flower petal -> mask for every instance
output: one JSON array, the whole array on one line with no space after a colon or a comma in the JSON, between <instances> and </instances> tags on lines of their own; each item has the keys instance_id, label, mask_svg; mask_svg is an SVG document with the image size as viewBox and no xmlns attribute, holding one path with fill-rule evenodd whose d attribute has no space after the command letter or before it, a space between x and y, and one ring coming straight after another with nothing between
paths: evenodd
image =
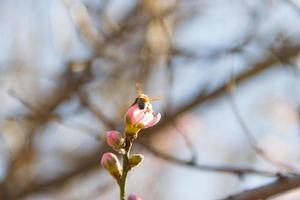
<instances>
[{"instance_id":1,"label":"flower petal","mask_svg":"<svg viewBox=\"0 0 300 200\"><path fill-rule=\"evenodd\" d=\"M122 135L119 131L113 130L109 131L107 133L107 144L111 147L116 148L121 146L124 141L123 137L122 139Z\"/></svg>"},{"instance_id":2,"label":"flower petal","mask_svg":"<svg viewBox=\"0 0 300 200\"><path fill-rule=\"evenodd\" d=\"M152 115L153 117L151 121L147 122L148 123L143 125L146 126L143 128L148 128L153 126L157 124L160 120L161 118L161 114L159 113L155 114L153 111Z\"/></svg>"},{"instance_id":3,"label":"flower petal","mask_svg":"<svg viewBox=\"0 0 300 200\"><path fill-rule=\"evenodd\" d=\"M150 112L146 112L143 118L140 122L142 124L144 125L142 126L145 126L153 120L154 116L152 111Z\"/></svg>"},{"instance_id":4,"label":"flower petal","mask_svg":"<svg viewBox=\"0 0 300 200\"><path fill-rule=\"evenodd\" d=\"M136 124L139 123L140 120L142 120L145 114L145 111L144 110L140 110L137 104L136 104L132 106L128 109L126 116L126 123L132 124Z\"/></svg>"},{"instance_id":5,"label":"flower petal","mask_svg":"<svg viewBox=\"0 0 300 200\"><path fill-rule=\"evenodd\" d=\"M133 124L137 124L138 123L142 120L143 120L143 119L145 116L145 111L143 110L138 109L136 110L135 110L133 115L134 115L133 121L132 119Z\"/></svg>"}]
</instances>

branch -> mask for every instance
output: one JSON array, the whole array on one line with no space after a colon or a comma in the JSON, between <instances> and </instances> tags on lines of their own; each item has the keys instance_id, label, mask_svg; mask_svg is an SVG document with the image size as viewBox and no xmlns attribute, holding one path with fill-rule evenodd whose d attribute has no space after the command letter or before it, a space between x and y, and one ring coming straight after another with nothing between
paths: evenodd
<instances>
[{"instance_id":1,"label":"branch","mask_svg":"<svg viewBox=\"0 0 300 200\"><path fill-rule=\"evenodd\" d=\"M185 128L181 125L175 122L173 122L173 125L176 130L178 130L175 132L179 133L179 134L183 140L186 146L189 150L192 155L191 161L193 162L196 161L197 157L198 157L197 154L196 148L193 143L190 139L186 133L183 132L186 132L181 129Z\"/></svg>"},{"instance_id":2,"label":"branch","mask_svg":"<svg viewBox=\"0 0 300 200\"><path fill-rule=\"evenodd\" d=\"M90 63L88 62L84 64L86 67L84 71L79 74L74 73L71 69L74 63L69 63L67 69L63 74L56 90L48 96L47 101L40 104L41 106L33 108L30 113L24 116L24 121L25 119L27 124L26 128L27 142L25 142L18 152L15 157L10 158L9 166L8 169L9 169L3 182L2 187L7 187L12 181L15 177L15 170L21 168L21 163L23 166L26 162L26 158L25 154L31 153L32 143L34 137L38 130L46 124L53 118L53 114L57 107L63 102L71 98L74 93L78 91L82 84L83 84L89 79L90 71ZM30 107L28 103L27 105L24 100L25 104ZM2 189L3 191L6 189Z\"/></svg>"},{"instance_id":3,"label":"branch","mask_svg":"<svg viewBox=\"0 0 300 200\"><path fill-rule=\"evenodd\" d=\"M149 130L145 130L145 134L142 134L139 140L143 138L146 139L151 137L155 137L158 132L169 125L175 118L184 113L189 111L194 108L208 101L215 100L222 97L226 92L228 83L224 83L224 84L209 93L205 94L201 91L196 96L193 100L182 106L175 112L165 116L162 119L159 126L155 126ZM103 153L108 150L106 145L103 145L101 149L98 149L86 157L91 158L89 163L85 163L81 161L77 166L70 171L54 179L41 184L42 185L35 185L34 189L28 190L24 190L21 194L17 195L15 199L20 199L35 192L49 188L57 187L54 183L61 182L66 182L75 176L84 173L87 171L99 166L97 159ZM270 68L274 67L277 61L271 57L267 57L266 59L255 64L253 67L246 71L241 73L236 76L236 83L239 84L243 83L247 81L258 74L259 74ZM277 50L273 53L283 62L286 62L297 55L300 50L300 45L296 46L284 47ZM83 165L90 165L85 170L81 170Z\"/></svg>"},{"instance_id":4,"label":"branch","mask_svg":"<svg viewBox=\"0 0 300 200\"><path fill-rule=\"evenodd\" d=\"M87 172L97 168L99 168L100 163L99 159L99 155L98 151L97 151L92 154L88 155L85 159L81 159L80 161L81 162L76 165L69 171L60 176L54 178L50 180L43 182L32 182L29 186L19 193L17 194L13 194L13 195L12 199L16 200L18 199L22 199L27 196L35 193L39 191L46 191L55 187L60 188L74 178L83 174L86 174ZM108 147L106 146L100 150L109 151Z\"/></svg>"},{"instance_id":5,"label":"branch","mask_svg":"<svg viewBox=\"0 0 300 200\"><path fill-rule=\"evenodd\" d=\"M164 153L145 143L141 144L151 153L165 160L166 161L177 164L183 166L192 168L196 170L205 171L215 172L226 173L231 173L236 175L241 176L248 174L253 174L257 175L270 177L274 177L278 176L278 173L273 173L268 171L258 170L250 168L239 167L229 166L219 166L211 165L197 164L193 159L189 160L183 160L170 155Z\"/></svg>"},{"instance_id":6,"label":"branch","mask_svg":"<svg viewBox=\"0 0 300 200\"><path fill-rule=\"evenodd\" d=\"M252 189L232 195L223 199L224 200L257 200L266 199L268 198L287 191L291 190L295 188L300 187L300 177L299 175L297 176L292 176L290 177L286 176L278 178L277 180L265 185Z\"/></svg>"},{"instance_id":7,"label":"branch","mask_svg":"<svg viewBox=\"0 0 300 200\"><path fill-rule=\"evenodd\" d=\"M198 94L189 102L182 106L174 112L164 116L162 121L161 121L159 126L155 126L150 130L146 130L147 134L143 134L145 139L145 137L150 137L151 134L148 132L154 133L170 124L175 118L184 113L189 111L198 106L204 103L219 99L225 95L232 80L229 80L211 92L205 93L205 91L200 90ZM281 62L286 63L287 62L298 54L300 50L300 45L295 46L287 46L274 50L272 54L279 58L275 60L274 56L270 56L266 57L266 59L254 64L254 66L245 71L242 72L235 77L235 82L237 85L245 82L249 80L253 77L257 75L262 73L268 69L275 67L275 64L278 63L278 60L279 59Z\"/></svg>"},{"instance_id":8,"label":"branch","mask_svg":"<svg viewBox=\"0 0 300 200\"><path fill-rule=\"evenodd\" d=\"M258 142L254 135L251 131L249 127L246 123L242 117L234 100L233 94L229 94L228 99L230 105L232 109L234 116L235 114L236 119L249 143L252 148L257 154L259 156L267 162L275 166L280 169L293 173L297 173L297 170L285 163L279 160L277 160L270 156L263 148L259 146Z\"/></svg>"}]
</instances>

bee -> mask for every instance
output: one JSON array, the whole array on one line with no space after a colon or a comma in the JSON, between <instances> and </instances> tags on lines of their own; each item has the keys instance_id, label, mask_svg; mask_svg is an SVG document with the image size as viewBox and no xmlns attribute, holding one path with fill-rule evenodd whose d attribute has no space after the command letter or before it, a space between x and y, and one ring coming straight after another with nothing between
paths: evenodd
<instances>
[{"instance_id":1,"label":"bee","mask_svg":"<svg viewBox=\"0 0 300 200\"><path fill-rule=\"evenodd\" d=\"M132 105L132 106L136 104L137 104L140 110L142 110L146 108L144 107L150 106L150 102L154 101L159 100L159 97L150 97L147 95L143 93L142 87L140 83L136 83L136 87L138 92L138 98L137 96L133 104Z\"/></svg>"}]
</instances>

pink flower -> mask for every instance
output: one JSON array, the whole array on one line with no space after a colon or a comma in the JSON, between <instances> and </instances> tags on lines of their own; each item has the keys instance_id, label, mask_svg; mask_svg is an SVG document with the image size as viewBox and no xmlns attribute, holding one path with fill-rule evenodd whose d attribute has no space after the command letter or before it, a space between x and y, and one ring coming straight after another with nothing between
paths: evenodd
<instances>
[{"instance_id":1,"label":"pink flower","mask_svg":"<svg viewBox=\"0 0 300 200\"><path fill-rule=\"evenodd\" d=\"M109 152L102 154L101 164L112 176L118 180L120 179L121 175L121 167L118 159L115 154Z\"/></svg>"},{"instance_id":2,"label":"pink flower","mask_svg":"<svg viewBox=\"0 0 300 200\"><path fill-rule=\"evenodd\" d=\"M112 130L107 132L107 143L110 147L117 148L117 149L121 147L124 143L124 139L121 134L121 133L115 130Z\"/></svg>"},{"instance_id":3,"label":"pink flower","mask_svg":"<svg viewBox=\"0 0 300 200\"><path fill-rule=\"evenodd\" d=\"M129 195L128 200L141 200L143 199L134 194L130 194L132 195Z\"/></svg>"},{"instance_id":4,"label":"pink flower","mask_svg":"<svg viewBox=\"0 0 300 200\"><path fill-rule=\"evenodd\" d=\"M125 121L126 119L126 125L125 130L126 134L136 134L141 129L143 129L151 127L155 125L159 122L161 118L161 114L159 113L155 113L152 109L152 105L149 103L145 103L145 107L144 109L140 109L138 105L139 104L135 104L130 107L127 111Z\"/></svg>"}]
</instances>

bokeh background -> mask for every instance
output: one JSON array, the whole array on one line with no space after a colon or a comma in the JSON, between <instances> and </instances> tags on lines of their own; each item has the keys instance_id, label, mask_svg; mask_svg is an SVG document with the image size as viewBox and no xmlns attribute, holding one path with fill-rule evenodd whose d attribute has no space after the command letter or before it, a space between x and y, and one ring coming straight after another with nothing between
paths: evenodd
<instances>
[{"instance_id":1,"label":"bokeh background","mask_svg":"<svg viewBox=\"0 0 300 200\"><path fill-rule=\"evenodd\" d=\"M300 131L299 127L300 99L300 72L298 55L300 51L300 0L137 0L0 0L0 7L0 192L2 200L118 200L118 186L100 165L100 157L104 152L111 151L104 142L106 131L113 129L122 130L124 114L137 95L135 82L142 83L145 93L151 96L160 96L160 101L153 103L154 110L162 113L162 120L156 127L142 132L133 152L142 152L145 157L143 164L130 173L127 192L141 195L144 200L211 200L224 198L242 191L267 184L277 179L274 173L297 173L300 169ZM271 198L294 200L300 199L300 190L293 191ZM254 169L252 173L244 169Z\"/></svg>"}]
</instances>

